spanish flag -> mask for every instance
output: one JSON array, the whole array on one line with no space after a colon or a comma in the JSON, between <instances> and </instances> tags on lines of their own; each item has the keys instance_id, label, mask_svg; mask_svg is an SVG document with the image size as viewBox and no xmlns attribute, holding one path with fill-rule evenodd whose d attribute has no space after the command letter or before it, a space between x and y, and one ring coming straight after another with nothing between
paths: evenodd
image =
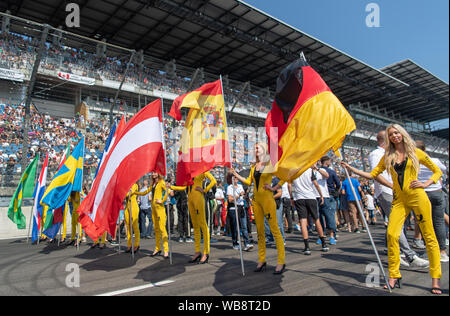
<instances>
[{"instance_id":1,"label":"spanish flag","mask_svg":"<svg viewBox=\"0 0 450 316\"><path fill-rule=\"evenodd\" d=\"M169 115L179 121L182 119L181 108L190 108L181 138L177 171L176 186L182 186L191 185L193 178L210 170L216 166L220 166L231 167L231 161L229 143L229 139L227 126L224 100L221 81L206 84L200 88L196 90L176 98L173 104Z\"/></svg>"},{"instance_id":2,"label":"spanish flag","mask_svg":"<svg viewBox=\"0 0 450 316\"><path fill-rule=\"evenodd\" d=\"M268 136L271 160L276 170L275 175L285 181L293 181L301 175L323 156L327 154L332 148L335 152L341 147L346 135L357 128L353 119L338 99L331 91L320 75L311 68L303 59L294 62L284 69L277 80L277 91L272 109L266 120L266 132Z\"/></svg>"}]
</instances>

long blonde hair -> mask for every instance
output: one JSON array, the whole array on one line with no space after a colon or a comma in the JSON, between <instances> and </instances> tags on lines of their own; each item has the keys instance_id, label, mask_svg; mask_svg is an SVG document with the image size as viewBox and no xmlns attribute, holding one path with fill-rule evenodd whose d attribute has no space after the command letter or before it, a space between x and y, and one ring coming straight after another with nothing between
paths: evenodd
<instances>
[{"instance_id":1,"label":"long blonde hair","mask_svg":"<svg viewBox=\"0 0 450 316\"><path fill-rule=\"evenodd\" d=\"M275 171L273 166L271 162L270 156L268 151L268 147L266 143L259 142L255 144L255 163L252 165L256 166L259 161L264 166L264 170L263 173L272 173ZM259 158L256 153L256 147L259 146L263 149L264 153L261 158L261 160L259 160Z\"/></svg>"},{"instance_id":2,"label":"long blonde hair","mask_svg":"<svg viewBox=\"0 0 450 316\"><path fill-rule=\"evenodd\" d=\"M391 175L391 168L394 164L397 159L397 154L396 149L394 144L392 144L389 138L389 130L393 128L397 130L402 136L403 142L407 157L411 160L414 169L419 173L420 164L418 158L416 154L417 147L415 142L406 130L401 126L397 124L392 124L387 127L385 135L385 165L389 175Z\"/></svg>"}]
</instances>

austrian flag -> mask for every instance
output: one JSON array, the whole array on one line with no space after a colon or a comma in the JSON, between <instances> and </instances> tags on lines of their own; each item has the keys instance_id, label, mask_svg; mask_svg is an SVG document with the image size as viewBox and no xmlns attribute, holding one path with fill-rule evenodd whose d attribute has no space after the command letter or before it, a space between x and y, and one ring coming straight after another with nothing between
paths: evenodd
<instances>
[{"instance_id":1,"label":"austrian flag","mask_svg":"<svg viewBox=\"0 0 450 316\"><path fill-rule=\"evenodd\" d=\"M165 161L165 153L163 143L163 129L161 105L161 100L157 100L145 107L128 122L123 130L117 137L101 165L90 192L82 202L78 210L80 216L79 221L86 232L93 240L97 240L106 231L115 236L116 223L126 195L132 186L144 175L152 172L156 172L165 176L166 172Z\"/></svg>"}]
</instances>

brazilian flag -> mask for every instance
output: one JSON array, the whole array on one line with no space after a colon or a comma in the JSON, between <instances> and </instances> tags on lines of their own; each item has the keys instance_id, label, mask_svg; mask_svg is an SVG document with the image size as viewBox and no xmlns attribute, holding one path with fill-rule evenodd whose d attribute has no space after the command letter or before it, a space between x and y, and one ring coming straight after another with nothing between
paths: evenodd
<instances>
[{"instance_id":1,"label":"brazilian flag","mask_svg":"<svg viewBox=\"0 0 450 316\"><path fill-rule=\"evenodd\" d=\"M17 226L20 230L26 229L26 219L22 212L22 198L32 198L34 190L34 184L36 176L37 165L39 160L39 154L33 161L26 169L13 196L9 206L8 212L8 216Z\"/></svg>"}]
</instances>

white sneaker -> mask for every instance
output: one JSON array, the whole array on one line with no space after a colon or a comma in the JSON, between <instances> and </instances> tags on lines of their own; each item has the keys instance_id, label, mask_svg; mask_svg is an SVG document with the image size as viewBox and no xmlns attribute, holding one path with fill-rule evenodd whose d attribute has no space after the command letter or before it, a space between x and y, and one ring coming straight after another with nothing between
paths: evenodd
<instances>
[{"instance_id":1,"label":"white sneaker","mask_svg":"<svg viewBox=\"0 0 450 316\"><path fill-rule=\"evenodd\" d=\"M400 259L400 266L403 267L407 268L410 267L410 264L406 262L406 261L401 258Z\"/></svg>"},{"instance_id":2,"label":"white sneaker","mask_svg":"<svg viewBox=\"0 0 450 316\"><path fill-rule=\"evenodd\" d=\"M449 262L449 258L447 254L445 253L441 253L441 257L440 261L443 263L447 263Z\"/></svg>"},{"instance_id":3,"label":"white sneaker","mask_svg":"<svg viewBox=\"0 0 450 316\"><path fill-rule=\"evenodd\" d=\"M429 261L421 258L416 255L413 257L413 261L409 264L413 267L422 268L428 268L429 266Z\"/></svg>"}]
</instances>

